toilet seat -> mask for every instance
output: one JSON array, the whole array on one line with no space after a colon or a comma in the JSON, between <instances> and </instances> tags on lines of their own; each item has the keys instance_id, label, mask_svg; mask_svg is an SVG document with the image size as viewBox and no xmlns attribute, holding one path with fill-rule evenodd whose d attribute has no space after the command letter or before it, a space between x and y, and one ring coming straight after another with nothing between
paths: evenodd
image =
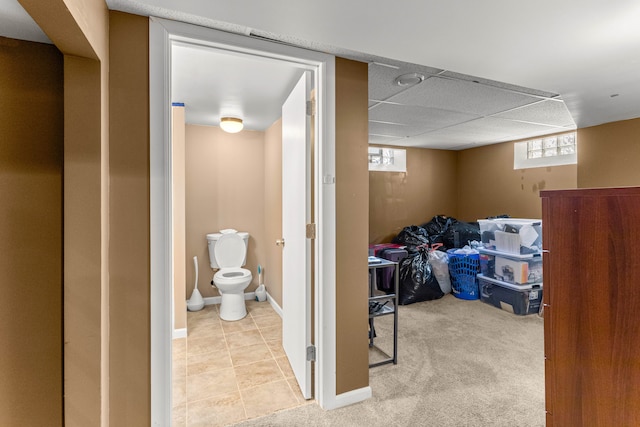
<instances>
[{"instance_id":1,"label":"toilet seat","mask_svg":"<svg viewBox=\"0 0 640 427\"><path fill-rule=\"evenodd\" d=\"M222 285L226 285L238 283L243 281L252 276L251 272L250 270L238 267L234 268L223 268L214 274L214 283Z\"/></svg>"}]
</instances>

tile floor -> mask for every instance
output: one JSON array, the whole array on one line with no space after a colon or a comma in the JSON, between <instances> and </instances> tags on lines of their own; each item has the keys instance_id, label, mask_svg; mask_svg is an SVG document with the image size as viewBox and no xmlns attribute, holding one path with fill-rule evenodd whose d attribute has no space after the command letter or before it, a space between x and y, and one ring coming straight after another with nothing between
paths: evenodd
<instances>
[{"instance_id":1,"label":"tile floor","mask_svg":"<svg viewBox=\"0 0 640 427\"><path fill-rule=\"evenodd\" d=\"M248 419L263 416L279 410L307 404L300 391L282 346L282 326L281 319L268 302L247 301L248 316L240 321L230 322L220 321L218 314L218 305L210 305L197 312L188 312L187 319L188 338L173 339L173 392L172 427L226 426Z\"/></svg>"}]
</instances>

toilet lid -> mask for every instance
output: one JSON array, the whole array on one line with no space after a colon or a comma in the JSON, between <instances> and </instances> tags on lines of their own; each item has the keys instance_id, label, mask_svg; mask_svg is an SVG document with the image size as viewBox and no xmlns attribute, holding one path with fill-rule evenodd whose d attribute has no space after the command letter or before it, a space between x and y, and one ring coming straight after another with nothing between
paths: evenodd
<instances>
[{"instance_id":1,"label":"toilet lid","mask_svg":"<svg viewBox=\"0 0 640 427\"><path fill-rule=\"evenodd\" d=\"M246 251L245 243L242 237L234 232L229 234L222 234L219 238L214 249L215 257L220 268L225 268L240 267L245 259Z\"/></svg>"}]
</instances>

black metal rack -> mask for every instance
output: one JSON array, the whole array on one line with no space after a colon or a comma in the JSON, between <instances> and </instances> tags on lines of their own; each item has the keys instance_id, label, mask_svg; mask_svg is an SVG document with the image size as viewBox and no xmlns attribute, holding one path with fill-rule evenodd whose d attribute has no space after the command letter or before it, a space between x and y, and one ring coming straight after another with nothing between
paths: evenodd
<instances>
[{"instance_id":1,"label":"black metal rack","mask_svg":"<svg viewBox=\"0 0 640 427\"><path fill-rule=\"evenodd\" d=\"M389 358L378 362L369 364L369 368L389 363L397 364L398 309L399 272L398 263L384 259L370 256L368 265L370 278L369 283L369 347L376 349ZM393 356L389 355L383 350L376 346L374 342L375 337L374 318L388 315L393 315ZM377 290L377 276L376 271L380 268L387 268L394 267L394 289L393 293L383 293Z\"/></svg>"}]
</instances>

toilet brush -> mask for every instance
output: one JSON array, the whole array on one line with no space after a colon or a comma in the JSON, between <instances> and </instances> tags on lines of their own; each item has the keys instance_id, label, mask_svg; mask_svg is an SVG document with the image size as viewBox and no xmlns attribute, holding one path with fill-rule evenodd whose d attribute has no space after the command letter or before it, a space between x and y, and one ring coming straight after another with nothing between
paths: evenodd
<instances>
[{"instance_id":1,"label":"toilet brush","mask_svg":"<svg viewBox=\"0 0 640 427\"><path fill-rule=\"evenodd\" d=\"M194 256L193 261L194 259L195 273L195 285L191 297L187 302L187 309L190 311L197 311L201 310L204 306L204 300L202 296L197 288L198 282L198 269L197 256Z\"/></svg>"}]
</instances>

